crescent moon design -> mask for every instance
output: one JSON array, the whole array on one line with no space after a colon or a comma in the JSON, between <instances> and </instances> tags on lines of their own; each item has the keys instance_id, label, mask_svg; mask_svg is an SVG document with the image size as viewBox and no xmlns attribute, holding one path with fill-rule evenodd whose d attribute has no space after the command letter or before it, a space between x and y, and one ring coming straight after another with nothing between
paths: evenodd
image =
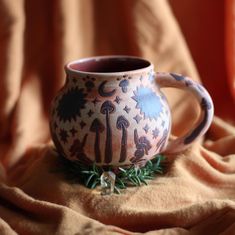
<instances>
[{"instance_id":1,"label":"crescent moon design","mask_svg":"<svg viewBox=\"0 0 235 235\"><path fill-rule=\"evenodd\" d=\"M98 89L98 93L99 91L100 96L105 97L109 97L113 96L116 90L117 89L114 89L110 91L105 91L105 85L107 82L108 81L104 81L99 85Z\"/></svg>"}]
</instances>

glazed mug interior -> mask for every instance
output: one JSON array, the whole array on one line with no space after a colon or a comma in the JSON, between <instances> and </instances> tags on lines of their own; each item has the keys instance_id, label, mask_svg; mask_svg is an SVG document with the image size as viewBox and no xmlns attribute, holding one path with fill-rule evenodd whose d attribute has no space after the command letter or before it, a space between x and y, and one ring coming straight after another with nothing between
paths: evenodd
<instances>
[{"instance_id":1,"label":"glazed mug interior","mask_svg":"<svg viewBox=\"0 0 235 235\"><path fill-rule=\"evenodd\" d=\"M110 73L130 71L142 69L149 67L152 64L146 60L140 58L130 57L120 56L114 57L116 56L112 57L108 57L94 58L83 59L75 62L68 65L68 68L76 71L94 73Z\"/></svg>"}]
</instances>

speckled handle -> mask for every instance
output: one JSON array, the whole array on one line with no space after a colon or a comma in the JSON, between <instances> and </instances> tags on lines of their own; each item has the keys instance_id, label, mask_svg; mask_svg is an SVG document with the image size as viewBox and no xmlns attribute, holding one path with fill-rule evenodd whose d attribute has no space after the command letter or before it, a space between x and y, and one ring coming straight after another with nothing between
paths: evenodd
<instances>
[{"instance_id":1,"label":"speckled handle","mask_svg":"<svg viewBox=\"0 0 235 235\"><path fill-rule=\"evenodd\" d=\"M182 89L191 92L196 98L200 104L201 109L201 113L199 118L194 127L190 130L185 135L174 140L169 142L164 152L171 154L172 153L176 153L185 149L192 143L197 139L203 135L208 129L212 121L214 110L213 103L211 98L207 91L203 86L189 78L179 74L171 73L156 73L156 80L160 88L167 87L172 87Z\"/></svg>"}]
</instances>

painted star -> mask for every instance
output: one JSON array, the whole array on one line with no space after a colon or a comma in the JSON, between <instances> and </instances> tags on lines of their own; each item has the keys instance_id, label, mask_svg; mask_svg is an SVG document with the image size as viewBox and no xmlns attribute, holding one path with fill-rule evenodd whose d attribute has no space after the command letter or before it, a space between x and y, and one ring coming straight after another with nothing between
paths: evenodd
<instances>
[{"instance_id":1,"label":"painted star","mask_svg":"<svg viewBox=\"0 0 235 235\"><path fill-rule=\"evenodd\" d=\"M159 134L159 131L156 127L152 132L153 138L156 139L157 138Z\"/></svg>"},{"instance_id":2,"label":"painted star","mask_svg":"<svg viewBox=\"0 0 235 235\"><path fill-rule=\"evenodd\" d=\"M81 120L80 125L81 129L85 128L83 127L86 126L86 123L82 121Z\"/></svg>"},{"instance_id":3,"label":"painted star","mask_svg":"<svg viewBox=\"0 0 235 235\"><path fill-rule=\"evenodd\" d=\"M95 113L90 109L88 113L86 114L90 117Z\"/></svg>"},{"instance_id":4,"label":"painted star","mask_svg":"<svg viewBox=\"0 0 235 235\"><path fill-rule=\"evenodd\" d=\"M67 131L63 129L61 129L59 135L60 135L60 139L65 143L67 143L67 139L68 137Z\"/></svg>"},{"instance_id":5,"label":"painted star","mask_svg":"<svg viewBox=\"0 0 235 235\"><path fill-rule=\"evenodd\" d=\"M72 135L73 137L77 132L77 130L73 128L70 130L70 132Z\"/></svg>"},{"instance_id":6,"label":"painted star","mask_svg":"<svg viewBox=\"0 0 235 235\"><path fill-rule=\"evenodd\" d=\"M147 123L143 129L145 132L147 134L150 127L149 127Z\"/></svg>"},{"instance_id":7,"label":"painted star","mask_svg":"<svg viewBox=\"0 0 235 235\"><path fill-rule=\"evenodd\" d=\"M137 123L138 124L142 118L142 117L137 114L134 118L133 116L133 118Z\"/></svg>"},{"instance_id":8,"label":"painted star","mask_svg":"<svg viewBox=\"0 0 235 235\"><path fill-rule=\"evenodd\" d=\"M119 104L122 99L118 96L117 95L114 101L118 104Z\"/></svg>"},{"instance_id":9,"label":"painted star","mask_svg":"<svg viewBox=\"0 0 235 235\"><path fill-rule=\"evenodd\" d=\"M95 107L97 103L100 102L101 102L97 97L92 101L94 105Z\"/></svg>"},{"instance_id":10,"label":"painted star","mask_svg":"<svg viewBox=\"0 0 235 235\"><path fill-rule=\"evenodd\" d=\"M131 109L126 105L123 110L127 113L129 113Z\"/></svg>"}]
</instances>

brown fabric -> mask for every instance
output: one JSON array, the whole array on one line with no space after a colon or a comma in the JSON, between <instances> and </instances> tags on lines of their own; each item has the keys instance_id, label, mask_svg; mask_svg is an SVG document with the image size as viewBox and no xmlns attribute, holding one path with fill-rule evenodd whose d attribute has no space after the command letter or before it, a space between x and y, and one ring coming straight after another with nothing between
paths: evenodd
<instances>
[{"instance_id":1,"label":"brown fabric","mask_svg":"<svg viewBox=\"0 0 235 235\"><path fill-rule=\"evenodd\" d=\"M40 0L0 0L0 70L1 74L0 85L0 211L0 234L131 234L135 233L158 234L233 234L235 230L235 144L235 128L216 116L203 144L200 140L188 150L177 155L168 156L169 165L166 174L150 182L148 186L129 188L121 195L101 196L98 189L90 190L78 184L68 183L62 174L54 172L58 159L52 148L48 126L48 112L51 99L64 81L63 65L70 60L88 56L107 54L127 54L145 57L154 63L157 71L174 71L190 76L199 81L199 77L182 35L167 1L153 0L111 0L88 0L84 1L70 0L50 1ZM173 135L181 135L189 128L197 117L198 113L194 99L187 94L171 89L165 89L172 109L174 126ZM231 120L234 106L230 106L228 112ZM224 95L229 95L228 85L223 88ZM203 78L206 82L213 77ZM225 108L218 105L216 109ZM221 81L219 76L215 78Z\"/></svg>"}]
</instances>

